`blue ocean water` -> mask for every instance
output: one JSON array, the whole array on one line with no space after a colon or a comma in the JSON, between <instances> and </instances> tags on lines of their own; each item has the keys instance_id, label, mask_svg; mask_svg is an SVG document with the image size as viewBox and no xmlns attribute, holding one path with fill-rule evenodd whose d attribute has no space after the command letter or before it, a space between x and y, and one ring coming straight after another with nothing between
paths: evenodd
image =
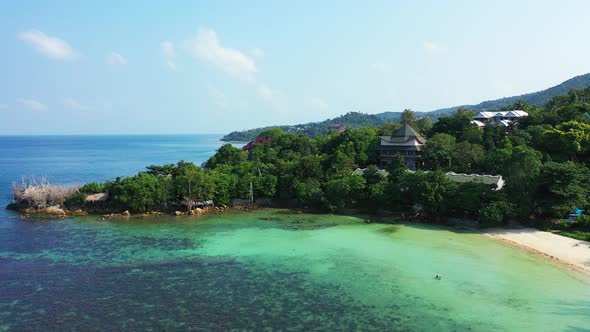
<instances>
[{"instance_id":1,"label":"blue ocean water","mask_svg":"<svg viewBox=\"0 0 590 332\"><path fill-rule=\"evenodd\" d=\"M0 205L4 206L8 203L12 182L19 182L23 176L30 177L46 176L51 183L80 184L92 181L102 181L115 178L117 176L127 176L135 174L151 164L175 163L180 160L190 161L200 164L207 160L224 143L220 141L221 135L123 135L119 136L0 136ZM7 211L0 211L0 216L7 215Z\"/></svg>"}]
</instances>

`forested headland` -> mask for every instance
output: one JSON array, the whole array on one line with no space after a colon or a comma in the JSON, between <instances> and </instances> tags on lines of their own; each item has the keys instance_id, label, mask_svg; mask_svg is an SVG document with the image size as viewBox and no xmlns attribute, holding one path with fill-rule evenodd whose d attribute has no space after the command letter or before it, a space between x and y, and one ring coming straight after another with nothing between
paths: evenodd
<instances>
[{"instance_id":1,"label":"forested headland","mask_svg":"<svg viewBox=\"0 0 590 332\"><path fill-rule=\"evenodd\" d=\"M353 208L369 212L388 211L432 221L444 220L449 217L477 220L482 227L503 225L512 220L541 228L559 228L568 235L588 240L590 233L590 218L583 215L571 224L562 219L576 208L588 211L590 204L590 87L553 98L543 107L534 106L522 101L500 110L524 109L530 115L511 127L487 126L482 129L470 124L475 112L462 108L451 116L442 117L434 124L428 119L418 119L410 110L403 113L402 120L419 130L427 139L424 155L427 169L414 172L407 171L400 156L388 168L388 176L377 173L379 136L390 135L399 127L400 123L388 123L383 126L349 129L341 133L334 131L313 138L300 134L286 133L276 127L262 132L257 136L265 138L252 143L246 151L228 144L221 147L216 154L201 166L181 161L174 165L149 166L137 175L100 183L89 183L66 195L46 202L61 204L68 208L90 208L85 198L90 194L106 193L108 198L102 204L109 209L137 213L175 209L187 201L213 201L218 205L227 204L234 198L270 198L275 204L316 210L337 212ZM501 174L506 180L506 187L498 192L481 183L455 183L443 175L448 171L460 173ZM367 168L363 175L352 175L355 168Z\"/></svg>"}]
</instances>

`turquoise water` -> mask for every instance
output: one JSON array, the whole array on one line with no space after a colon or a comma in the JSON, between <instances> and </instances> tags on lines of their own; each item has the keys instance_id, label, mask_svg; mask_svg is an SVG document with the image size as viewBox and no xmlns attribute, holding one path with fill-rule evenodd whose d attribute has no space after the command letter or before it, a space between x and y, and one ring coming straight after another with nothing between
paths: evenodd
<instances>
[{"instance_id":1,"label":"turquoise water","mask_svg":"<svg viewBox=\"0 0 590 332\"><path fill-rule=\"evenodd\" d=\"M414 225L364 224L360 217L325 215L301 215L279 210L263 210L249 213L229 213L192 217L131 218L106 222L90 217L50 221L9 218L0 224L0 321L4 330L171 330L192 328L198 330L334 330L575 331L590 328L590 282L582 277L481 235ZM436 274L443 275L442 280L434 280Z\"/></svg>"}]
</instances>

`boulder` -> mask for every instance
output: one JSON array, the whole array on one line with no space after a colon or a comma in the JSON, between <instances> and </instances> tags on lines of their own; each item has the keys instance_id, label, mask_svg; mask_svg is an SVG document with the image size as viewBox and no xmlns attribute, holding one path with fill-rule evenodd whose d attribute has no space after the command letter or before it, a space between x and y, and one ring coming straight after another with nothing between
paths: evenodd
<instances>
[{"instance_id":1,"label":"boulder","mask_svg":"<svg viewBox=\"0 0 590 332\"><path fill-rule=\"evenodd\" d=\"M131 216L130 212L127 210L123 212L122 215L123 216Z\"/></svg>"},{"instance_id":2,"label":"boulder","mask_svg":"<svg viewBox=\"0 0 590 332\"><path fill-rule=\"evenodd\" d=\"M174 214L176 216L180 216L184 214L183 212L179 211L175 211Z\"/></svg>"},{"instance_id":3,"label":"boulder","mask_svg":"<svg viewBox=\"0 0 590 332\"><path fill-rule=\"evenodd\" d=\"M53 206L46 208L44 212L48 214L59 216L65 216L66 214L65 210L62 209L57 206Z\"/></svg>"},{"instance_id":4,"label":"boulder","mask_svg":"<svg viewBox=\"0 0 590 332\"><path fill-rule=\"evenodd\" d=\"M86 216L88 213L85 211L81 209L77 209L77 210L70 211L69 214L76 216Z\"/></svg>"}]
</instances>

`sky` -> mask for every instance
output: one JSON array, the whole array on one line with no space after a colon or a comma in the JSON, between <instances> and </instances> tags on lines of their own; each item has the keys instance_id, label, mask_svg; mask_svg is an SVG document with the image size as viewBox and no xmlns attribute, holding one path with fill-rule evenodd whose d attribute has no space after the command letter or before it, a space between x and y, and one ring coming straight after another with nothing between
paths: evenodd
<instances>
[{"instance_id":1,"label":"sky","mask_svg":"<svg viewBox=\"0 0 590 332\"><path fill-rule=\"evenodd\" d=\"M269 1L54 1L5 1L0 16L0 135L63 134L185 134L224 133L261 126L319 121L353 111L368 113L403 110L426 111L543 90L575 76L590 72L590 45L588 41L590 1L453 1Z\"/></svg>"}]
</instances>

